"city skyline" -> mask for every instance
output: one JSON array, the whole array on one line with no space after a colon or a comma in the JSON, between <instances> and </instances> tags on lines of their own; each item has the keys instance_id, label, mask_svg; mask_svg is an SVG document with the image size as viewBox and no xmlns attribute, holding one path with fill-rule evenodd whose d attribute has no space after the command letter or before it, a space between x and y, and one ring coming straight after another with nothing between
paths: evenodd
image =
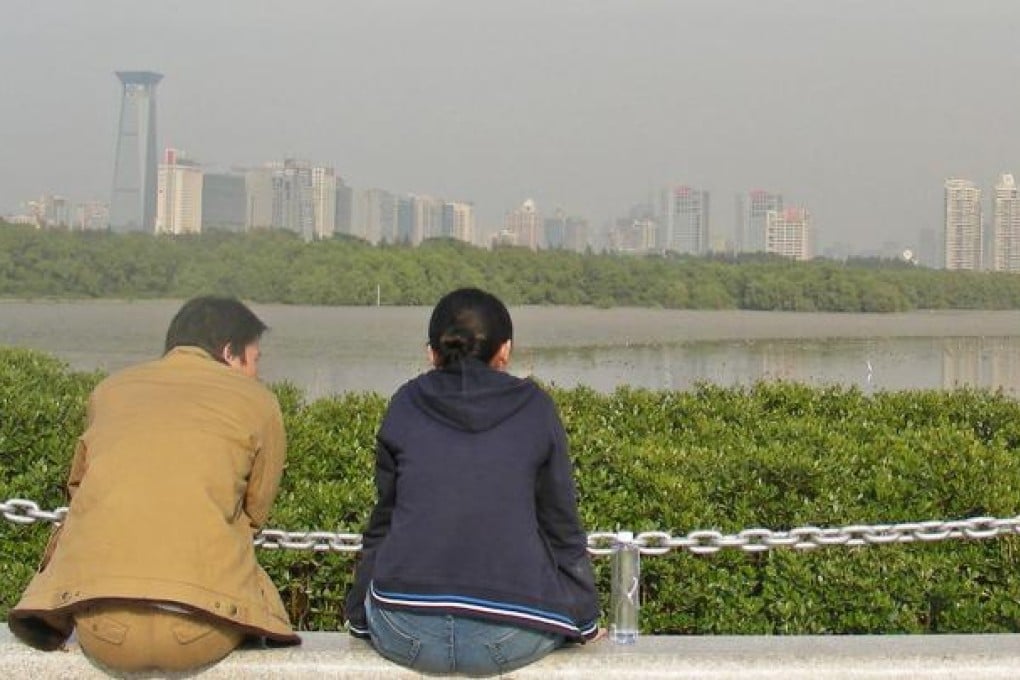
<instances>
[{"instance_id":1,"label":"city skyline","mask_svg":"<svg viewBox=\"0 0 1020 680\"><path fill-rule=\"evenodd\" d=\"M468 199L478 207L478 227L499 227L506 212L530 197L549 215L560 207L600 228L666 186L689 185L714 193L713 229L733 233L732 197L759 187L810 208L820 251L839 242L861 251L891 240L914 246L922 229L942 230L941 187L947 177L969 177L989 188L1001 174L1015 172L1020 140L995 132L1020 95L1001 88L1000 72L1016 61L1011 37L1020 5L994 0L966 9L947 1L692 0L569 0L551 5L529 0L503 5L444 0L425 7L406 1L355 4L302 1L281 8L269 2L176 3L171 7L107 0L92 3L11 1L0 10L0 52L14 67L5 76L5 92L16 105L0 111L0 142L6 162L0 168L0 213L15 213L25 200L49 191L80 199L110 196L118 83L108 74L127 68L152 69L169 76L160 86L159 147L186 148L208 167L253 166L272 158L314 158L330 164L348 185Z\"/></svg>"}]
</instances>

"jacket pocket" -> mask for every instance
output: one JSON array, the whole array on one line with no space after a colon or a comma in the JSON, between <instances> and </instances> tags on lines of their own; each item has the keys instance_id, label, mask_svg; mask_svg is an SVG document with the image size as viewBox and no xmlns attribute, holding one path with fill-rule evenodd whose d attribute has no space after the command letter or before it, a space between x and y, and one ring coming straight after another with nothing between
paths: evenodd
<instances>
[{"instance_id":1,"label":"jacket pocket","mask_svg":"<svg viewBox=\"0 0 1020 680\"><path fill-rule=\"evenodd\" d=\"M178 643L182 645L186 645L196 641L204 637L213 631L213 627L207 623L183 619L170 626L174 636Z\"/></svg>"},{"instance_id":2,"label":"jacket pocket","mask_svg":"<svg viewBox=\"0 0 1020 680\"><path fill-rule=\"evenodd\" d=\"M76 617L76 625L84 627L95 637L111 644L118 645L122 644L129 628L108 614L96 613L92 607L87 607L83 615Z\"/></svg>"}]
</instances>

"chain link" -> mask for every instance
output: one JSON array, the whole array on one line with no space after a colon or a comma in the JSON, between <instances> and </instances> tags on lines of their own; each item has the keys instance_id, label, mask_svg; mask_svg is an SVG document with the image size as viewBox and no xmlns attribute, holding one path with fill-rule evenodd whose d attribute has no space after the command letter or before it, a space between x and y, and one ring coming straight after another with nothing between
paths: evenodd
<instances>
[{"instance_id":1,"label":"chain link","mask_svg":"<svg viewBox=\"0 0 1020 680\"><path fill-rule=\"evenodd\" d=\"M725 534L716 530L698 530L677 536L665 531L647 531L636 534L633 540L642 555L662 555L674 550L683 550L698 555L713 554L725 549L736 549L750 553L779 549L810 550L822 547L880 545L896 543L930 542L954 539L984 540L1006 535L1020 534L1020 515L1008 518L978 517L959 520L911 522L869 525L857 524L833 528L805 526L779 531L762 528L747 528L735 534ZM336 533L324 531L293 532L275 529L263 529L254 539L254 546L265 549L308 550L316 552L354 553L362 550L362 535L358 533ZM67 515L68 507L61 507L49 512L41 509L35 501L14 498L0 503L0 512L7 521L24 525L40 522L61 523ZM588 535L588 552L595 556L612 554L617 544L617 534L613 532L593 532Z\"/></svg>"},{"instance_id":2,"label":"chain link","mask_svg":"<svg viewBox=\"0 0 1020 680\"><path fill-rule=\"evenodd\" d=\"M41 510L35 501L14 498L0 504L0 514L9 521L18 524L30 524L40 521L56 523L62 522L68 510L65 506L52 511Z\"/></svg>"}]
</instances>

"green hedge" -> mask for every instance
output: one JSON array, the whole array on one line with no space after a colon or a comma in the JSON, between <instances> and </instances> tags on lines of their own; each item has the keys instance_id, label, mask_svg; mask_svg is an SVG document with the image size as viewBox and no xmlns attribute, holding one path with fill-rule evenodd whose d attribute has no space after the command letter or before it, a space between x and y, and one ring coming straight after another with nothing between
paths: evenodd
<instances>
[{"instance_id":1,"label":"green hedge","mask_svg":"<svg viewBox=\"0 0 1020 680\"><path fill-rule=\"evenodd\" d=\"M779 530L810 523L822 526L968 517L978 515L1012 516L1020 512L1020 404L1000 394L977 391L910 391L865 395L855 389L807 387L788 383L764 383L748 389L702 386L687 393L622 389L608 396L584 388L553 391L571 440L584 522L589 530L662 529L678 533L707 527L732 532L757 525ZM751 555L730 551L703 557L678 552L643 559L645 603L641 628L655 633L863 633L1020 631L1020 545L1014 537L994 540L773 552ZM290 442L288 469L269 525L294 530L360 531L373 502L371 445L386 397L357 393L307 403L298 388L276 385L285 413ZM57 360L30 351L0 349L0 499L24 496L50 508L63 504L62 486L73 441L82 424L85 397L100 375L73 373ZM343 625L342 597L350 581L353 556L262 550L258 554L282 592L296 625L305 630L333 630ZM29 579L50 527L0 522L0 615L5 614ZM597 559L601 593L608 593L608 560Z\"/></svg>"}]
</instances>

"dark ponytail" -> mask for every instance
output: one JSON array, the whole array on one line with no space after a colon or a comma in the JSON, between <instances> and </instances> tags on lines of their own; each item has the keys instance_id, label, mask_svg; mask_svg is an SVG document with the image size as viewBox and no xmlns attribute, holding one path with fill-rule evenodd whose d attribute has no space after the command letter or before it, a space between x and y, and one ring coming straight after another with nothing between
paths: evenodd
<instances>
[{"instance_id":1,"label":"dark ponytail","mask_svg":"<svg viewBox=\"0 0 1020 680\"><path fill-rule=\"evenodd\" d=\"M429 345L436 355L436 363L439 368L458 363L468 358L475 358L488 364L505 341L512 340L512 324L508 310L499 299L487 292L474 288L462 288L447 294L438 302L431 315L429 326Z\"/></svg>"}]
</instances>

